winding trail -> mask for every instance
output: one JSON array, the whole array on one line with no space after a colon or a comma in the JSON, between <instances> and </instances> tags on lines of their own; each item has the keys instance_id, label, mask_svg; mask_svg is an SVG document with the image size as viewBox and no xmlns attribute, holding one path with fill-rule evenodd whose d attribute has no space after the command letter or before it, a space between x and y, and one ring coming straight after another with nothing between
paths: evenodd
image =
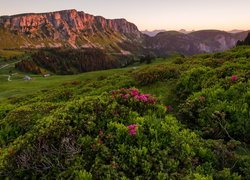
<instances>
[{"instance_id":1,"label":"winding trail","mask_svg":"<svg viewBox=\"0 0 250 180\"><path fill-rule=\"evenodd\" d=\"M11 79L11 75L8 75L8 81L13 81Z\"/></svg>"},{"instance_id":2,"label":"winding trail","mask_svg":"<svg viewBox=\"0 0 250 180\"><path fill-rule=\"evenodd\" d=\"M2 69L9 66L10 65L16 64L17 63L21 61L20 59L19 61L17 61L7 64L2 65L0 68L1 69Z\"/></svg>"},{"instance_id":3,"label":"winding trail","mask_svg":"<svg viewBox=\"0 0 250 180\"><path fill-rule=\"evenodd\" d=\"M7 77L7 81L13 81L11 79L11 75L0 75L6 77Z\"/></svg>"},{"instance_id":4,"label":"winding trail","mask_svg":"<svg viewBox=\"0 0 250 180\"><path fill-rule=\"evenodd\" d=\"M1 65L0 69L2 69L9 66L9 64L6 64L2 66Z\"/></svg>"},{"instance_id":5,"label":"winding trail","mask_svg":"<svg viewBox=\"0 0 250 180\"><path fill-rule=\"evenodd\" d=\"M13 64L20 62L21 60L8 64L5 64L0 67L0 69L6 68L7 67ZM3 75L1 76L7 76L7 78L8 76L7 81L12 81L11 78L12 75ZM14 74L13 75L18 74L16 73Z\"/></svg>"}]
</instances>

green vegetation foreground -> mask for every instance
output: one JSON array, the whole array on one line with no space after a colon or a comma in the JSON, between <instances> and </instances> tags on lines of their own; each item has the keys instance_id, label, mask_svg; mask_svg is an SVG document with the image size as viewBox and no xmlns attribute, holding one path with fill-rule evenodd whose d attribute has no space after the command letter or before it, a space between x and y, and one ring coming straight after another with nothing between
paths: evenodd
<instances>
[{"instance_id":1,"label":"green vegetation foreground","mask_svg":"<svg viewBox=\"0 0 250 180\"><path fill-rule=\"evenodd\" d=\"M0 104L0 176L21 179L41 178L46 179L196 179L250 179L250 153L249 149L250 129L250 79L250 47L242 46L227 52L210 55L200 55L186 58L178 57L160 64L142 67L136 69L114 70L98 72L93 76L88 73L75 76L65 76L67 80L59 79L56 87L40 86L41 90L35 93L29 92L30 95L7 98L9 95L4 94L4 100ZM73 82L69 77L77 77ZM91 78L84 78L85 74ZM19 87L23 86L19 80Z\"/></svg>"}]
</instances>

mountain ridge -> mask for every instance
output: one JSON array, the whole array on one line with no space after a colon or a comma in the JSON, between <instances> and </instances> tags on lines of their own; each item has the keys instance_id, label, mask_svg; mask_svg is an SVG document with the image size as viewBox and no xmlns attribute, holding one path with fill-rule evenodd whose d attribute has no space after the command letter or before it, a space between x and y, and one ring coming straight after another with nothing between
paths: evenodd
<instances>
[{"instance_id":1,"label":"mountain ridge","mask_svg":"<svg viewBox=\"0 0 250 180\"><path fill-rule=\"evenodd\" d=\"M77 49L84 48L93 48L105 50L105 52L126 55L135 54L139 55L153 52L156 55L166 55L177 52L185 55L189 55L201 53L211 53L224 51L235 46L237 42L243 40L247 35L247 31L235 33L217 30L203 30L185 33L178 31L167 31L161 32L162 30L156 31L156 35L152 37L139 31L136 25L123 18L115 19L106 19L101 16L96 16L80 11L73 9L68 10L40 13L26 13L9 16L0 16L0 49L18 49L27 48L31 49L50 48L73 48Z\"/></svg>"},{"instance_id":2,"label":"mountain ridge","mask_svg":"<svg viewBox=\"0 0 250 180\"><path fill-rule=\"evenodd\" d=\"M18 46L21 48L55 47L50 44L56 43L56 47L61 47L70 46L74 48L85 47L93 47L106 48L109 46L114 46L113 49L120 49L117 43L132 40L132 37L136 39L140 38L141 34L137 27L132 23L129 22L122 18L118 19L106 19L101 16L95 16L82 12L84 11L68 10L61 10L63 11L58 11L46 13L29 13L10 16L0 16L0 28L8 33L18 35L23 39L23 46ZM91 38L108 39L111 41L105 45L96 43L96 40L92 40ZM35 47L26 39L33 39L36 43ZM46 39L52 42L45 44ZM39 40L42 42L37 42Z\"/></svg>"},{"instance_id":3,"label":"mountain ridge","mask_svg":"<svg viewBox=\"0 0 250 180\"><path fill-rule=\"evenodd\" d=\"M215 30L199 30L201 31L196 31L186 34L182 33L178 31L169 31L161 32L156 35L152 37L147 36L146 40L146 44L147 48L157 52L157 54L164 55L175 53L180 53L186 55L198 54L203 53L208 53L221 52L229 49L235 46L238 41L246 38L248 31L237 33L232 34L225 31Z\"/></svg>"}]
</instances>

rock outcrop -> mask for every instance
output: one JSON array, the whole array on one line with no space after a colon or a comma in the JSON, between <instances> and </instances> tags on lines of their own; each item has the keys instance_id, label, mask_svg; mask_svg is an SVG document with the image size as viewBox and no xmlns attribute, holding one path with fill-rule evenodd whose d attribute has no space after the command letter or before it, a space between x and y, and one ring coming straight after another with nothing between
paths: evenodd
<instances>
[{"instance_id":1,"label":"rock outcrop","mask_svg":"<svg viewBox=\"0 0 250 180\"><path fill-rule=\"evenodd\" d=\"M60 43L62 46L66 44L73 47L88 46L104 46L101 48L106 48L107 44L103 44L100 42L94 42L91 38L99 39L112 38L113 43L128 40L136 39L140 39L141 35L140 31L138 29L134 24L130 23L124 19L106 19L100 16L94 16L83 12L79 12L75 10L63 10L65 11L60 11L48 13L41 13L37 14L33 13L27 14L23 14L11 16L4 16L0 17L0 28L4 29L4 30L19 36L27 40L26 45L33 47L34 43L37 46L46 46L45 42L41 43L41 42L47 40L52 42L46 44L48 46L53 46L56 42L56 44ZM28 43L28 39L32 39L33 43ZM115 44L110 43L109 45L117 46Z\"/></svg>"}]
</instances>

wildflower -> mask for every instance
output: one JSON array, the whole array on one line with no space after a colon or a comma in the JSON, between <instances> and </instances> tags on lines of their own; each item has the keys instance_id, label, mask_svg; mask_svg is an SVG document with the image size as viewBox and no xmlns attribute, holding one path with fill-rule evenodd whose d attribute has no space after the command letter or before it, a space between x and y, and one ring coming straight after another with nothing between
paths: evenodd
<instances>
[{"instance_id":1,"label":"wildflower","mask_svg":"<svg viewBox=\"0 0 250 180\"><path fill-rule=\"evenodd\" d=\"M154 98L150 98L149 100L148 98L148 103L151 104L155 104L156 103L156 99Z\"/></svg>"},{"instance_id":2,"label":"wildflower","mask_svg":"<svg viewBox=\"0 0 250 180\"><path fill-rule=\"evenodd\" d=\"M129 129L129 134L133 136L136 135L137 131L136 133L136 129L131 129L130 131Z\"/></svg>"},{"instance_id":3,"label":"wildflower","mask_svg":"<svg viewBox=\"0 0 250 180\"><path fill-rule=\"evenodd\" d=\"M139 100L145 102L148 100L148 97L143 94L139 96Z\"/></svg>"},{"instance_id":4,"label":"wildflower","mask_svg":"<svg viewBox=\"0 0 250 180\"><path fill-rule=\"evenodd\" d=\"M172 111L173 109L174 108L170 105L166 106L165 106L168 111Z\"/></svg>"},{"instance_id":5,"label":"wildflower","mask_svg":"<svg viewBox=\"0 0 250 180\"><path fill-rule=\"evenodd\" d=\"M135 124L132 124L126 127L129 129L134 129L139 125Z\"/></svg>"},{"instance_id":6,"label":"wildflower","mask_svg":"<svg viewBox=\"0 0 250 180\"><path fill-rule=\"evenodd\" d=\"M128 99L129 98L129 94L127 94L123 96L124 99Z\"/></svg>"},{"instance_id":7,"label":"wildflower","mask_svg":"<svg viewBox=\"0 0 250 180\"><path fill-rule=\"evenodd\" d=\"M127 127L129 131L129 135L133 136L137 134L137 129L138 125L134 124L132 124L128 126Z\"/></svg>"},{"instance_id":8,"label":"wildflower","mask_svg":"<svg viewBox=\"0 0 250 180\"><path fill-rule=\"evenodd\" d=\"M140 96L139 95L135 95L137 96L134 96L134 99L139 101L140 100Z\"/></svg>"},{"instance_id":9,"label":"wildflower","mask_svg":"<svg viewBox=\"0 0 250 180\"><path fill-rule=\"evenodd\" d=\"M134 96L138 96L139 94L139 93L138 89L130 89L131 95Z\"/></svg>"},{"instance_id":10,"label":"wildflower","mask_svg":"<svg viewBox=\"0 0 250 180\"><path fill-rule=\"evenodd\" d=\"M238 80L238 76L236 75L232 75L231 78L232 81L237 81Z\"/></svg>"}]
</instances>

